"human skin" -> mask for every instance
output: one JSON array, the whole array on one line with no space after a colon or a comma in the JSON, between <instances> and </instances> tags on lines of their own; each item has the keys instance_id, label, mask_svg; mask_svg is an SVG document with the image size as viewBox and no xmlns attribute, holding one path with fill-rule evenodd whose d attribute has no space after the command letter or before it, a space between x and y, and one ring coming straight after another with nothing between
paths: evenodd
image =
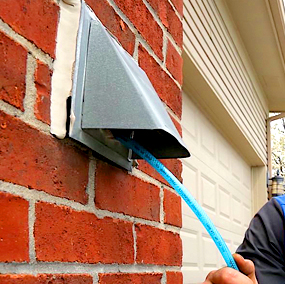
<instances>
[{"instance_id":1,"label":"human skin","mask_svg":"<svg viewBox=\"0 0 285 284\"><path fill-rule=\"evenodd\" d=\"M201 284L258 284L258 283L255 276L255 268L253 263L251 260L247 260L242 257L242 256L238 254L234 254L233 256L239 268L240 272L231 268L227 267L217 270L211 271L206 278L206 280Z\"/></svg>"}]
</instances>

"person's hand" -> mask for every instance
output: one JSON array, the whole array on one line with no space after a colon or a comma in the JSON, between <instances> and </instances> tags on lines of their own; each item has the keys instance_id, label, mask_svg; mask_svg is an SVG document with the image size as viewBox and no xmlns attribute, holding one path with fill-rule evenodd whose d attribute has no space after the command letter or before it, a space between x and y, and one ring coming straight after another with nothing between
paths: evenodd
<instances>
[{"instance_id":1,"label":"person's hand","mask_svg":"<svg viewBox=\"0 0 285 284\"><path fill-rule=\"evenodd\" d=\"M204 284L258 284L258 283L255 276L255 268L253 263L251 260L247 260L242 257L242 256L238 254L234 254L233 256L239 268L240 272L231 268L227 267L217 270L210 272L206 278L205 282L201 283Z\"/></svg>"}]
</instances>

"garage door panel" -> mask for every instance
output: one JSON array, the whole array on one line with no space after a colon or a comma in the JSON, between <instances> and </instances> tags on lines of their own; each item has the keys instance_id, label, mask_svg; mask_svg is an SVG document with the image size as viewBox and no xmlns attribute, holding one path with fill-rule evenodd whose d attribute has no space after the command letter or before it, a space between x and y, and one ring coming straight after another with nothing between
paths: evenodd
<instances>
[{"instance_id":1,"label":"garage door panel","mask_svg":"<svg viewBox=\"0 0 285 284\"><path fill-rule=\"evenodd\" d=\"M193 155L193 153L199 153L200 151L200 147L199 142L198 140L193 138L193 137L190 133L190 132L183 128L182 127L183 136L183 140L185 144L189 147L191 147L191 158ZM188 160L187 158L183 160Z\"/></svg>"},{"instance_id":2,"label":"garage door panel","mask_svg":"<svg viewBox=\"0 0 285 284\"><path fill-rule=\"evenodd\" d=\"M211 167L217 167L217 161L216 156L217 158L216 141L216 135L213 130L213 126L199 113L198 112L199 116L197 117L198 125L198 130L201 138L200 139L200 145L199 152L195 153L201 161L207 161L207 165ZM200 129L204 129L201 132Z\"/></svg>"},{"instance_id":3,"label":"garage door panel","mask_svg":"<svg viewBox=\"0 0 285 284\"><path fill-rule=\"evenodd\" d=\"M200 140L194 140L190 134L188 133L183 132L183 140L190 150L191 156L189 159L191 162L189 163L192 163L192 159L194 155L200 162L208 161L207 162L207 166L209 166L212 168L217 168L218 164L216 159L210 152L205 150L205 147L201 146L201 144Z\"/></svg>"},{"instance_id":4,"label":"garage door panel","mask_svg":"<svg viewBox=\"0 0 285 284\"><path fill-rule=\"evenodd\" d=\"M202 206L208 213L216 215L216 210L217 210L216 206L217 192L216 188L217 186L216 182L207 175L203 173L202 175L201 173L201 186L200 190L201 196L201 204Z\"/></svg>"},{"instance_id":5,"label":"garage door panel","mask_svg":"<svg viewBox=\"0 0 285 284\"><path fill-rule=\"evenodd\" d=\"M182 224L183 228L181 232L182 235L183 233L184 232L191 232L189 233L201 232L201 228L202 226L201 224L195 215L193 213L193 216L191 216L183 215ZM184 207L184 211L189 210L189 212L192 212L188 207L185 202L183 202L182 207ZM191 224L191 226L187 226L190 222Z\"/></svg>"},{"instance_id":6,"label":"garage door panel","mask_svg":"<svg viewBox=\"0 0 285 284\"><path fill-rule=\"evenodd\" d=\"M187 109L188 111L183 114L184 118L186 118L181 123L182 128L183 128L187 129L187 133L188 131L194 139L198 140L198 120L194 118L198 115L198 110L194 104L192 102L189 97L185 97L184 101L183 102L183 108ZM184 121L186 122L186 127L184 127Z\"/></svg>"},{"instance_id":7,"label":"garage door panel","mask_svg":"<svg viewBox=\"0 0 285 284\"><path fill-rule=\"evenodd\" d=\"M210 217L215 219L216 226L225 228L229 230L240 230L241 222L237 222L240 227L236 228L232 221L233 208L232 201L232 194L239 201L243 198L241 194L225 180L219 178L219 175L205 165L205 164L193 156L193 165L189 165L189 163L184 163L183 172L183 182L186 187L204 209ZM183 204L183 214L191 217L196 218L188 206Z\"/></svg>"},{"instance_id":8,"label":"garage door panel","mask_svg":"<svg viewBox=\"0 0 285 284\"><path fill-rule=\"evenodd\" d=\"M198 145L199 143L199 139L198 135L195 130L190 131L192 130L189 129L184 127L183 126L182 124L183 140L184 140L191 144L191 143L196 144Z\"/></svg>"},{"instance_id":9,"label":"garage door panel","mask_svg":"<svg viewBox=\"0 0 285 284\"><path fill-rule=\"evenodd\" d=\"M226 222L231 222L231 208L230 203L231 199L231 195L230 191L224 188L223 186L219 185L218 195L219 197L219 214L221 218L222 219Z\"/></svg>"},{"instance_id":10,"label":"garage door panel","mask_svg":"<svg viewBox=\"0 0 285 284\"><path fill-rule=\"evenodd\" d=\"M243 225L245 230L247 229L249 222L250 224L251 218L251 208L249 207L252 207L248 204L243 203Z\"/></svg>"},{"instance_id":11,"label":"garage door panel","mask_svg":"<svg viewBox=\"0 0 285 284\"><path fill-rule=\"evenodd\" d=\"M202 242L203 258L203 262L202 267L207 270L211 269L211 270L219 268L218 267L218 252L216 247L214 243L208 234L202 234Z\"/></svg>"},{"instance_id":12,"label":"garage door panel","mask_svg":"<svg viewBox=\"0 0 285 284\"><path fill-rule=\"evenodd\" d=\"M197 192L198 186L198 181L199 183L198 174L198 169L194 166L190 164L188 164L185 160L185 164L187 164L188 165L183 168L184 173L184 177L183 182L186 187L197 201L198 198L198 190Z\"/></svg>"},{"instance_id":13,"label":"garage door panel","mask_svg":"<svg viewBox=\"0 0 285 284\"><path fill-rule=\"evenodd\" d=\"M189 284L194 284L201 283L201 270L197 268L187 267L185 266L181 268L183 275L183 282ZM185 282L186 281L188 282Z\"/></svg>"},{"instance_id":14,"label":"garage door panel","mask_svg":"<svg viewBox=\"0 0 285 284\"><path fill-rule=\"evenodd\" d=\"M251 171L244 170L246 169L244 167L243 172L243 185L247 188L250 193L251 190Z\"/></svg>"},{"instance_id":15,"label":"garage door panel","mask_svg":"<svg viewBox=\"0 0 285 284\"><path fill-rule=\"evenodd\" d=\"M241 157L237 156L237 154L232 154L231 169L231 174L228 178L229 182L240 192L247 197L251 194L251 170L250 168L245 161L243 161Z\"/></svg>"},{"instance_id":16,"label":"garage door panel","mask_svg":"<svg viewBox=\"0 0 285 284\"><path fill-rule=\"evenodd\" d=\"M233 222L237 225L241 227L243 222L242 223L242 219L243 213L242 208L243 210L241 200L235 196L233 196L232 200L233 216Z\"/></svg>"},{"instance_id":17,"label":"garage door panel","mask_svg":"<svg viewBox=\"0 0 285 284\"><path fill-rule=\"evenodd\" d=\"M192 155L190 158L182 159L183 165L183 183L207 213L225 240L232 252L234 252L242 240L251 216L251 168L220 133L210 122L188 97L183 94L183 111L182 122L183 138ZM183 243L183 265L182 269L184 276L184 283L186 284L203 282L208 272L225 264L219 252L203 227L192 212L184 202L182 208L183 219L182 224L181 236Z\"/></svg>"},{"instance_id":18,"label":"garage door panel","mask_svg":"<svg viewBox=\"0 0 285 284\"><path fill-rule=\"evenodd\" d=\"M200 130L202 128L205 130L201 132L200 131L201 139L201 145L206 152L215 160L216 160L216 138L212 130L212 129L211 125L210 125L204 121L201 122L203 123L198 124Z\"/></svg>"},{"instance_id":19,"label":"garage door panel","mask_svg":"<svg viewBox=\"0 0 285 284\"><path fill-rule=\"evenodd\" d=\"M199 248L200 246L199 241L200 243L199 236L199 232L197 231L183 231L185 232L181 232L181 235L185 241L185 245L183 247L184 262L187 263L187 266L195 267L198 268L199 262L200 264L199 255Z\"/></svg>"},{"instance_id":20,"label":"garage door panel","mask_svg":"<svg viewBox=\"0 0 285 284\"><path fill-rule=\"evenodd\" d=\"M239 182L242 182L243 180L243 169L242 164L238 157L235 153L232 153L233 158L232 161L232 174L235 179Z\"/></svg>"},{"instance_id":21,"label":"garage door panel","mask_svg":"<svg viewBox=\"0 0 285 284\"><path fill-rule=\"evenodd\" d=\"M230 165L231 157L230 152L225 142L221 139L219 139L218 148L218 160L221 167L221 171L227 171L229 174L231 170Z\"/></svg>"}]
</instances>

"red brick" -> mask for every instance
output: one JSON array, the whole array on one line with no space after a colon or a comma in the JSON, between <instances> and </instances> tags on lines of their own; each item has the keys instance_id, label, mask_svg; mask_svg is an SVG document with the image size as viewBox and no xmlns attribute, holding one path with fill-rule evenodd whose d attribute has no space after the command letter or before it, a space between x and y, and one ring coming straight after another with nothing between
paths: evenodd
<instances>
[{"instance_id":1,"label":"red brick","mask_svg":"<svg viewBox=\"0 0 285 284\"><path fill-rule=\"evenodd\" d=\"M181 181L182 181L181 175L182 171L182 164L180 160L174 159L162 159L164 160L160 160L166 167L167 168ZM163 183L168 185L168 182L151 166L145 161L144 160L140 160L138 161L139 165L138 169L144 172L150 176Z\"/></svg>"},{"instance_id":2,"label":"red brick","mask_svg":"<svg viewBox=\"0 0 285 284\"><path fill-rule=\"evenodd\" d=\"M141 180L140 179L130 175L127 172L112 166L106 163L100 162L97 164L96 175L96 184L95 186L96 190L95 201L98 208L126 214L151 220L159 221L160 203L160 199L159 195L160 189L156 186Z\"/></svg>"},{"instance_id":3,"label":"red brick","mask_svg":"<svg viewBox=\"0 0 285 284\"><path fill-rule=\"evenodd\" d=\"M162 50L163 42L163 34L162 30L157 23L145 5L142 0L114 0L115 2L121 10L129 19L132 22L139 32L145 39L158 57L163 60Z\"/></svg>"},{"instance_id":4,"label":"red brick","mask_svg":"<svg viewBox=\"0 0 285 284\"><path fill-rule=\"evenodd\" d=\"M182 16L183 16L183 0L171 0L171 1L176 9L177 9L178 13Z\"/></svg>"},{"instance_id":5,"label":"red brick","mask_svg":"<svg viewBox=\"0 0 285 284\"><path fill-rule=\"evenodd\" d=\"M183 27L182 22L178 17L173 9L169 3L169 5L167 11L168 11L167 16L167 24L166 26L169 32L172 36L175 41L180 48L182 48L183 42Z\"/></svg>"},{"instance_id":6,"label":"red brick","mask_svg":"<svg viewBox=\"0 0 285 284\"><path fill-rule=\"evenodd\" d=\"M167 68L176 80L182 85L183 77L182 73L183 61L182 57L176 50L170 41L168 41L167 52L166 62L166 66Z\"/></svg>"},{"instance_id":7,"label":"red brick","mask_svg":"<svg viewBox=\"0 0 285 284\"><path fill-rule=\"evenodd\" d=\"M177 130L181 137L182 137L182 128L180 123L175 119L174 118L170 113L169 115L170 117Z\"/></svg>"},{"instance_id":8,"label":"red brick","mask_svg":"<svg viewBox=\"0 0 285 284\"><path fill-rule=\"evenodd\" d=\"M172 6L168 0L147 0L157 13L163 24L167 29L174 39L177 44L181 47L182 47L183 41L183 29L182 22L176 14Z\"/></svg>"},{"instance_id":9,"label":"red brick","mask_svg":"<svg viewBox=\"0 0 285 284\"><path fill-rule=\"evenodd\" d=\"M154 58L150 56L146 50L140 45L139 48L139 64L141 68L145 71L147 75L154 87L159 96L178 117L181 118L182 108L182 96L181 91L169 75L164 71L162 69L159 65L154 59Z\"/></svg>"},{"instance_id":10,"label":"red brick","mask_svg":"<svg viewBox=\"0 0 285 284\"><path fill-rule=\"evenodd\" d=\"M86 188L88 181L88 170L89 160L87 155L82 151L74 147L67 145L61 141L56 139L37 130L26 124L19 119L6 114L0 111L0 179L34 189L41 190L53 195L70 199L83 203L87 202Z\"/></svg>"},{"instance_id":11,"label":"red brick","mask_svg":"<svg viewBox=\"0 0 285 284\"><path fill-rule=\"evenodd\" d=\"M128 51L132 55L134 51L135 39L134 35L126 24L119 16L109 4L106 0L87 0L87 2L94 11L97 16L101 21L106 28L115 36L122 45L126 51Z\"/></svg>"},{"instance_id":12,"label":"red brick","mask_svg":"<svg viewBox=\"0 0 285 284\"><path fill-rule=\"evenodd\" d=\"M124 273L111 273L107 274L99 274L99 284L161 284L162 273L142 273L138 274Z\"/></svg>"},{"instance_id":13,"label":"red brick","mask_svg":"<svg viewBox=\"0 0 285 284\"><path fill-rule=\"evenodd\" d=\"M179 196L172 192L166 189L164 189L164 211L165 215L164 218L164 222L168 224L180 227L182 227L182 223L181 204L181 199Z\"/></svg>"},{"instance_id":14,"label":"red brick","mask_svg":"<svg viewBox=\"0 0 285 284\"><path fill-rule=\"evenodd\" d=\"M29 236L28 229L28 209L29 205L27 201L19 197L9 194L4 193L0 193L0 262L20 262L29 261L29 249L28 240Z\"/></svg>"},{"instance_id":15,"label":"red brick","mask_svg":"<svg viewBox=\"0 0 285 284\"><path fill-rule=\"evenodd\" d=\"M35 74L35 83L37 91L37 97L35 107L35 114L36 118L48 124L50 124L50 104L51 84L51 80L52 72L47 65L39 61L37 63L37 68Z\"/></svg>"},{"instance_id":16,"label":"red brick","mask_svg":"<svg viewBox=\"0 0 285 284\"><path fill-rule=\"evenodd\" d=\"M183 284L183 274L180 272L171 271L167 271L166 274L167 278L167 282L165 283L170 284Z\"/></svg>"},{"instance_id":17,"label":"red brick","mask_svg":"<svg viewBox=\"0 0 285 284\"><path fill-rule=\"evenodd\" d=\"M1 284L91 284L93 283L93 279L90 275L80 274L39 274L35 276L31 275L23 275L25 274L17 275L2 275L4 274L0 275L0 280Z\"/></svg>"},{"instance_id":18,"label":"red brick","mask_svg":"<svg viewBox=\"0 0 285 284\"><path fill-rule=\"evenodd\" d=\"M41 202L36 205L35 240L36 257L38 261L52 261L69 262L92 263L124 263L129 264L134 262L134 248L132 228L132 223L106 217L102 219L98 219L95 215L87 212L78 212L66 207Z\"/></svg>"},{"instance_id":19,"label":"red brick","mask_svg":"<svg viewBox=\"0 0 285 284\"><path fill-rule=\"evenodd\" d=\"M51 0L1 0L0 18L9 25L17 32L32 42L41 49L49 54L53 57L55 56L55 52L57 28L59 13L59 7Z\"/></svg>"},{"instance_id":20,"label":"red brick","mask_svg":"<svg viewBox=\"0 0 285 284\"><path fill-rule=\"evenodd\" d=\"M25 82L26 68L27 52L24 48L2 33L0 31L0 52L1 56L0 65L0 98L6 102L24 111L23 101L25 94ZM2 8L2 2L1 7L0 12Z\"/></svg>"},{"instance_id":21,"label":"red brick","mask_svg":"<svg viewBox=\"0 0 285 284\"><path fill-rule=\"evenodd\" d=\"M137 224L135 230L136 228L137 240L137 263L146 264L168 265L173 266L180 266L182 262L182 243L179 234L177 234L152 227L150 226Z\"/></svg>"}]
</instances>

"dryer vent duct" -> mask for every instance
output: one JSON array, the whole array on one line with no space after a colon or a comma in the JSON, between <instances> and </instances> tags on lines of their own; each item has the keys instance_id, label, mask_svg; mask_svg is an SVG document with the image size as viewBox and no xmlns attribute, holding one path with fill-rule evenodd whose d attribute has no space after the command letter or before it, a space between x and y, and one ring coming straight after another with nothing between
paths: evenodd
<instances>
[{"instance_id":1,"label":"dryer vent duct","mask_svg":"<svg viewBox=\"0 0 285 284\"><path fill-rule=\"evenodd\" d=\"M88 7L83 3L82 7L80 25L78 36L77 51L72 99L71 117L73 117L69 132L69 136L79 141L114 163L131 171L131 163L130 158L140 158L132 153L113 137L130 136L157 158L182 158L190 155L187 149L147 76L134 60L108 32Z\"/></svg>"}]
</instances>

